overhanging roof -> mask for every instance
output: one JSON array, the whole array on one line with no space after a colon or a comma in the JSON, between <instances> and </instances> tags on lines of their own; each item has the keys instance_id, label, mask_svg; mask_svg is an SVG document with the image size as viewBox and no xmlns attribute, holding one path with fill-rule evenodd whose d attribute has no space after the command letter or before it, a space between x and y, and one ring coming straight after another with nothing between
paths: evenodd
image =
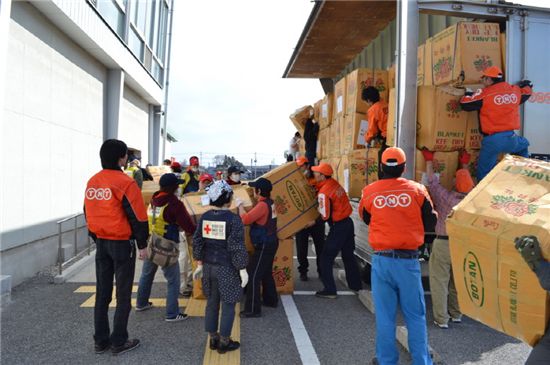
<instances>
[{"instance_id":1,"label":"overhanging roof","mask_svg":"<svg viewBox=\"0 0 550 365\"><path fill-rule=\"evenodd\" d=\"M379 1L371 0L356 1L326 0L316 2L283 76L285 78L334 78L379 34L396 15L396 0Z\"/></svg>"}]
</instances>

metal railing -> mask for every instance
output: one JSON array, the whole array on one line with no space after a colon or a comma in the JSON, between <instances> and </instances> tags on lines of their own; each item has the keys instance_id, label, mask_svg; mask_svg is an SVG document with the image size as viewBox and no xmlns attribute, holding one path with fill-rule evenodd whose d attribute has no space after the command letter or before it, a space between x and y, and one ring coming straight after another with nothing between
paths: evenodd
<instances>
[{"instance_id":1,"label":"metal railing","mask_svg":"<svg viewBox=\"0 0 550 365\"><path fill-rule=\"evenodd\" d=\"M87 255L91 255L92 243L91 238L87 236L87 241L88 243L86 249L78 253L78 217L83 216L85 213L77 213L72 215L58 221L56 223L58 227L58 263L57 261L58 271L59 275L61 275L64 268L75 260L79 258L82 253L87 251ZM62 237L63 235L62 224L72 220L74 221L73 229L74 247L73 256L69 260L65 260L62 243L63 241Z\"/></svg>"}]
</instances>

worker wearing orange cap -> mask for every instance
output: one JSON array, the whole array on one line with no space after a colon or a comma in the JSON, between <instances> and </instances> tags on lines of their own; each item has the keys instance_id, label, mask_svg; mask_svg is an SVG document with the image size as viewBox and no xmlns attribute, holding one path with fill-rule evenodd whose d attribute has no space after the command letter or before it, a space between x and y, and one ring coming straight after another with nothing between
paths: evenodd
<instances>
[{"instance_id":1,"label":"worker wearing orange cap","mask_svg":"<svg viewBox=\"0 0 550 365\"><path fill-rule=\"evenodd\" d=\"M333 170L329 164L325 163L318 165L311 168L317 181L319 212L324 222L328 222L330 229L322 251L320 261L321 273L321 279L324 286L323 290L316 292L316 296L320 297L333 299L337 297L336 287L333 275L333 268L334 260L340 251L341 255L344 264L346 280L349 288L355 291L359 291L362 287L358 264L354 255L355 246L353 221L350 217L352 210L348 197L344 189L337 181L332 178Z\"/></svg>"},{"instance_id":2,"label":"worker wearing orange cap","mask_svg":"<svg viewBox=\"0 0 550 365\"><path fill-rule=\"evenodd\" d=\"M191 192L195 192L199 190L199 180L200 176L199 167L199 160L197 156L192 156L189 160L189 166L188 170L181 175L181 177L184 182L181 186L182 194L185 194Z\"/></svg>"},{"instance_id":3,"label":"worker wearing orange cap","mask_svg":"<svg viewBox=\"0 0 550 365\"><path fill-rule=\"evenodd\" d=\"M402 149L390 146L382 155L383 178L367 186L363 189L358 211L360 216L369 227L369 244L373 248L371 281L376 315L376 357L379 364L397 364L399 355L396 345L396 316L398 305L407 324L409 349L414 364L432 364L428 349L424 294L422 285L418 249L423 243L425 231L430 232L435 228L437 217L426 189L423 185L401 177L405 169L406 157Z\"/></svg>"},{"instance_id":4,"label":"worker wearing orange cap","mask_svg":"<svg viewBox=\"0 0 550 365\"><path fill-rule=\"evenodd\" d=\"M456 289L452 277L452 271L449 244L445 223L446 218L451 212L452 208L460 202L474 187L474 183L468 169L468 164L470 160L470 156L466 151L462 151L459 158L462 168L456 171L455 187L454 191L449 191L440 184L438 175L434 173L433 165L434 153L425 149L421 151L426 162L426 171L428 179L428 189L438 215L437 223L435 228L436 238L433 242L429 263L429 276L434 324L438 327L444 329L449 328L448 323L450 318L452 323L460 323L462 315L460 311Z\"/></svg>"},{"instance_id":5,"label":"worker wearing orange cap","mask_svg":"<svg viewBox=\"0 0 550 365\"><path fill-rule=\"evenodd\" d=\"M308 257L309 239L311 235L314 244L317 264L317 270L320 278L321 256L325 241L325 224L323 219L320 217L307 227L296 233L295 237L298 263L299 263L298 270L300 274L300 280L307 281L309 276L307 276L309 265ZM309 164L309 160L304 155L297 158L296 163L306 178L311 187L315 188L317 183Z\"/></svg>"},{"instance_id":6,"label":"worker wearing orange cap","mask_svg":"<svg viewBox=\"0 0 550 365\"><path fill-rule=\"evenodd\" d=\"M380 98L380 93L375 87L370 86L362 90L362 99L369 107L367 112L368 126L368 130L365 139L365 143L370 146L372 142L377 140L380 144L380 148L378 154L378 161L380 161L383 152L388 146L386 145L388 110L388 106L386 102ZM381 168L379 162L378 171L378 178L382 178Z\"/></svg>"},{"instance_id":7,"label":"worker wearing orange cap","mask_svg":"<svg viewBox=\"0 0 550 365\"><path fill-rule=\"evenodd\" d=\"M482 82L485 87L474 92L467 88L465 94L460 100L462 109L466 111L479 111L480 128L483 138L478 163L477 177L478 181L484 178L496 164L500 153L509 153L525 157L529 157L528 149L529 143L527 139L514 133L520 128L519 106L527 101L531 96L533 84L528 80L522 80L516 85L511 85L504 81L503 74L499 67L493 66L483 70Z\"/></svg>"}]
</instances>

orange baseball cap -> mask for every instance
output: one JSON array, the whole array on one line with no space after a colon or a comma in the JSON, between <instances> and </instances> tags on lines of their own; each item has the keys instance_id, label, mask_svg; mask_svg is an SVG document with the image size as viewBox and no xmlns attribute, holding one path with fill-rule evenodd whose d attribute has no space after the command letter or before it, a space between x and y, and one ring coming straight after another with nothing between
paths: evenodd
<instances>
[{"instance_id":1,"label":"orange baseball cap","mask_svg":"<svg viewBox=\"0 0 550 365\"><path fill-rule=\"evenodd\" d=\"M323 175L328 176L332 176L333 174L333 170L330 164L326 163L322 163L317 166L313 166L311 169L312 171L321 173Z\"/></svg>"},{"instance_id":2,"label":"orange baseball cap","mask_svg":"<svg viewBox=\"0 0 550 365\"><path fill-rule=\"evenodd\" d=\"M461 193L468 193L472 190L474 186L474 182L471 176L469 171L466 169L460 169L456 171L456 177L455 186L457 191Z\"/></svg>"},{"instance_id":3,"label":"orange baseball cap","mask_svg":"<svg viewBox=\"0 0 550 365\"><path fill-rule=\"evenodd\" d=\"M502 70L498 67L496 66L492 66L487 68L483 71L483 76L493 78L502 78L503 76Z\"/></svg>"},{"instance_id":4,"label":"orange baseball cap","mask_svg":"<svg viewBox=\"0 0 550 365\"><path fill-rule=\"evenodd\" d=\"M300 167L307 163L309 163L309 160L304 156L299 156L296 160L296 164Z\"/></svg>"},{"instance_id":5,"label":"orange baseball cap","mask_svg":"<svg viewBox=\"0 0 550 365\"><path fill-rule=\"evenodd\" d=\"M406 161L406 156L404 152L401 148L397 147L389 147L383 152L382 157L382 164L386 165L387 166L397 166L405 163Z\"/></svg>"}]
</instances>

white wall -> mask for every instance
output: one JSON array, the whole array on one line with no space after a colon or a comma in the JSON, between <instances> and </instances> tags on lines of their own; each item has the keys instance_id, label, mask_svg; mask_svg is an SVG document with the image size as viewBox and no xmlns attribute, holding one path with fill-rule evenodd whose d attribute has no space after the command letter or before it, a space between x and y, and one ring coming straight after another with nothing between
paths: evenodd
<instances>
[{"instance_id":1,"label":"white wall","mask_svg":"<svg viewBox=\"0 0 550 365\"><path fill-rule=\"evenodd\" d=\"M2 161L2 178L0 184L4 198L0 210L0 231L2 235L2 248L38 239L47 234L39 229L32 229L37 225L50 222L82 210L84 187L91 175L100 169L99 152L103 133L104 87L106 80L106 71L104 67L57 29L32 6L27 3L16 1L12 3L5 79L5 99L4 110L0 110Z\"/></svg>"},{"instance_id":2,"label":"white wall","mask_svg":"<svg viewBox=\"0 0 550 365\"><path fill-rule=\"evenodd\" d=\"M148 138L149 128L149 107L147 102L125 84L119 122L118 138L126 143L129 148L137 149L141 151L141 160L144 167L148 160L148 148L149 142Z\"/></svg>"}]
</instances>

